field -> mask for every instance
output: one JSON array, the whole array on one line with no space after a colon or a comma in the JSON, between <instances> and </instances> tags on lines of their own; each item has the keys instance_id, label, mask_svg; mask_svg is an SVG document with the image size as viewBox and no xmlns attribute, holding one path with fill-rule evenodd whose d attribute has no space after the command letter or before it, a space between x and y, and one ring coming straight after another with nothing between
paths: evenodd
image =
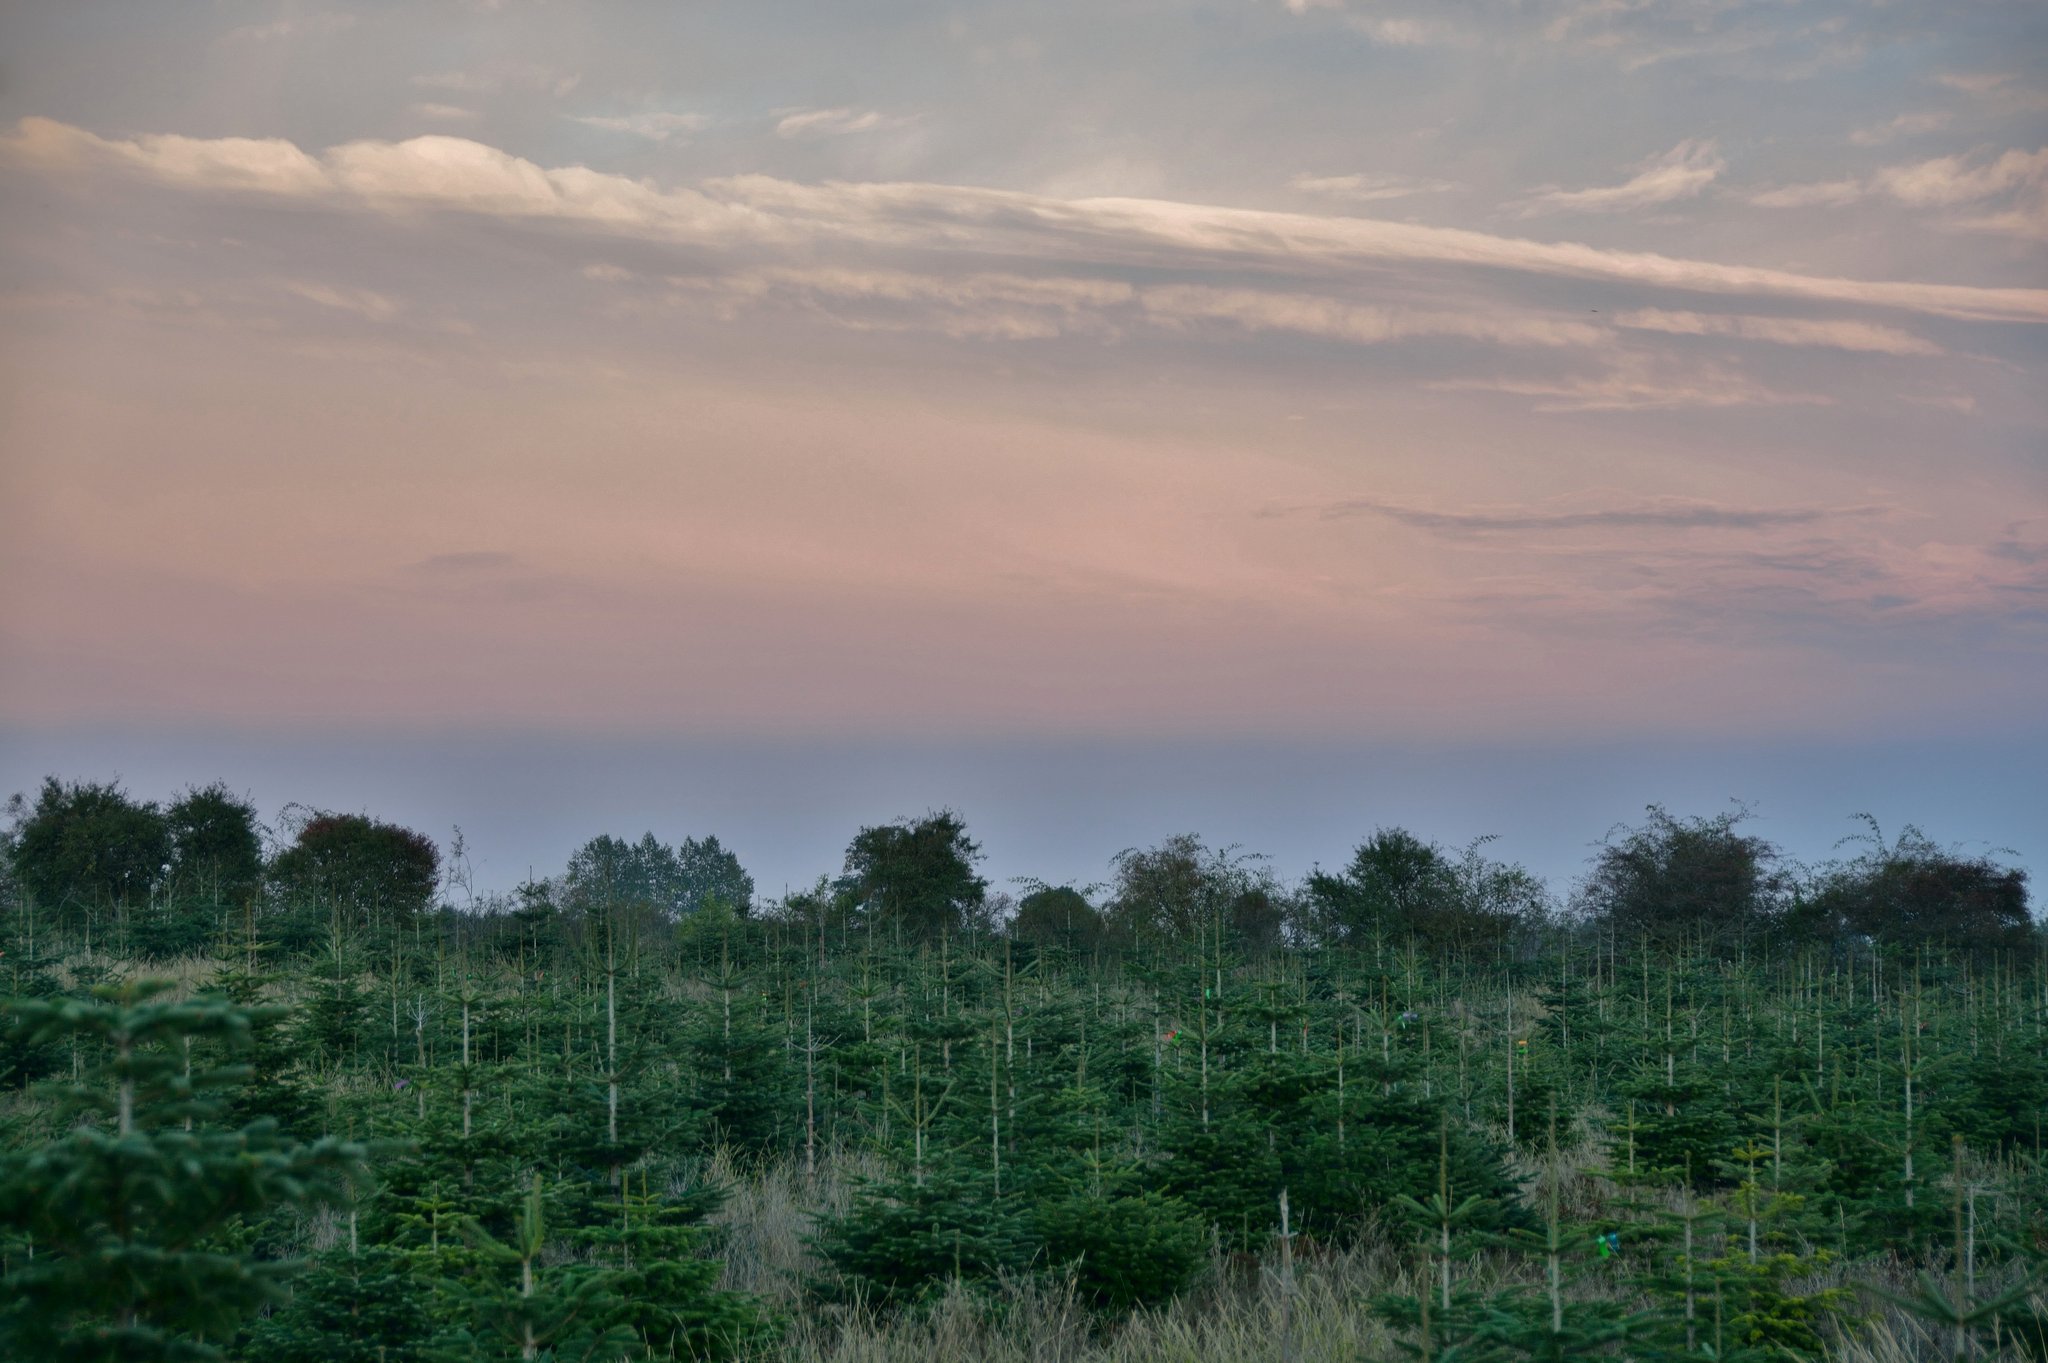
<instances>
[{"instance_id":1,"label":"field","mask_svg":"<svg viewBox=\"0 0 2048 1363\"><path fill-rule=\"evenodd\" d=\"M2041 1355L2048 1220L2048 974L2038 942L1900 944L1796 929L1800 911L1871 868L1838 867L1731 934L1698 915L1662 939L1618 931L1617 900L1488 917L1512 868L1444 857L1446 897L1402 935L1345 926L1342 876L1293 892L1198 844L1132 855L1101 902L1057 888L933 920L911 895L973 864L961 827L919 844L916 824L850 849L847 879L743 913L715 896L682 912L585 871L462 910L290 891L288 851L269 858L263 892L180 909L209 939L182 955L139 951L175 899L50 912L34 894L33 838L18 834L4 964L9 991L0 1200L14 1357L302 1360L747 1357L822 1360L1824 1359L2017 1358ZM1363 849L1345 884L1372 889Z\"/></svg>"}]
</instances>

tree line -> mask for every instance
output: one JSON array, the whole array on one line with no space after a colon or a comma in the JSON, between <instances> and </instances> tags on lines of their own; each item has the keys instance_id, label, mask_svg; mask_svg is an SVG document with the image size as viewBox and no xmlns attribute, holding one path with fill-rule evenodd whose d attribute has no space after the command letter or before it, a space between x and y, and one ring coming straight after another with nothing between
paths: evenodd
<instances>
[{"instance_id":1,"label":"tree line","mask_svg":"<svg viewBox=\"0 0 2048 1363\"><path fill-rule=\"evenodd\" d=\"M317 951L335 935L418 933L435 914L459 913L506 934L534 939L574 932L595 913L634 913L648 929L706 911L766 918L818 939L880 932L914 943L984 933L1090 953L1127 951L1142 943L1220 939L1250 951L1410 942L1434 953L1526 954L1540 934L1573 928L1663 947L1690 945L1733 954L1769 942L1906 949L1939 944L1989 952L2023 947L2036 936L2027 873L1995 853L1959 851L1909 826L1891 839L1866 815L1847 855L1807 868L1745 828L1745 807L1688 818L1651 805L1641 822L1609 831L1571 892L1561 896L1523 867L1487 855L1488 838L1454 850L1398 827L1374 829L1341 864L1285 885L1259 856L1188 833L1115 856L1102 885L1023 883L1015 895L994 889L979 871L983 853L960 814L948 809L858 829L837 873L775 900L758 899L752 877L717 837L592 837L557 875L524 883L508 896L474 896L458 831L446 855L430 836L368 815L288 807L273 829L263 826L252 803L219 783L191 788L165 804L129 796L118 784L48 778L34 798L12 799L4 865L10 909L146 958L193 954L229 933L256 934L287 951Z\"/></svg>"}]
</instances>

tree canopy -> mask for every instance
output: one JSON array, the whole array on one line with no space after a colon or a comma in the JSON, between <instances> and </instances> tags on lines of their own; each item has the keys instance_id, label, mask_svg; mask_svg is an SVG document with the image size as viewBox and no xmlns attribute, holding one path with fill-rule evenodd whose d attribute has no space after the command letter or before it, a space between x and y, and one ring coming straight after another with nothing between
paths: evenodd
<instances>
[{"instance_id":1,"label":"tree canopy","mask_svg":"<svg viewBox=\"0 0 2048 1363\"><path fill-rule=\"evenodd\" d=\"M974 869L983 856L979 845L968 836L963 818L951 810L940 810L920 818L861 828L847 849L844 865L846 887L863 916L875 922L896 927L912 938L934 939L944 933L957 933L970 913L980 910L986 901L987 883Z\"/></svg>"},{"instance_id":2,"label":"tree canopy","mask_svg":"<svg viewBox=\"0 0 2048 1363\"><path fill-rule=\"evenodd\" d=\"M1668 946L1704 939L1738 943L1772 925L1785 906L1789 887L1778 849L1766 840L1737 831L1750 812L1742 806L1713 816L1678 818L1659 805L1651 805L1641 826L1619 828L1603 842L1579 891L1578 905L1594 922L1616 935Z\"/></svg>"},{"instance_id":3,"label":"tree canopy","mask_svg":"<svg viewBox=\"0 0 2048 1363\"><path fill-rule=\"evenodd\" d=\"M116 782L62 782L53 776L45 781L35 801L13 832L12 858L17 876L25 888L50 907L125 905L145 900L162 881L171 867L172 831L157 803L131 799Z\"/></svg>"}]
</instances>

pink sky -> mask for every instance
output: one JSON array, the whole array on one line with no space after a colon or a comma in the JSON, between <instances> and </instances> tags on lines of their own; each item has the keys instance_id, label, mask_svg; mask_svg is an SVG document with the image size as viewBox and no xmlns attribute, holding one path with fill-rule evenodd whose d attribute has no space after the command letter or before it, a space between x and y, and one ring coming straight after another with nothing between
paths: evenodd
<instances>
[{"instance_id":1,"label":"pink sky","mask_svg":"<svg viewBox=\"0 0 2048 1363\"><path fill-rule=\"evenodd\" d=\"M207 81L120 80L141 39L79 22L28 24L22 76L5 91L0 528L0 723L18 729L111 725L469 725L688 734L1257 735L1411 739L2039 731L2048 579L2042 112L1984 45L1933 37L1901 85L1846 57L1812 77L1861 122L1787 113L1781 127L1641 32L1575 45L1607 20L1566 7L1542 33L1545 80L1590 83L1577 136L1524 146L1487 100L1408 96L1436 151L1352 107L1351 132L1255 130L1257 98L1339 79L1297 41L1354 44L1356 73L1452 62L1477 80L1507 60L1464 6L1444 20L1275 4L1231 13L1258 33L1219 73L1171 42L1157 59L1213 74L1227 109L1202 147L1166 99L1061 142L1021 138L1034 78L1079 100L1115 77L1051 34L992 36L993 15L960 10L957 66L877 71L857 90L799 51L785 80L662 87L628 49L756 39L733 15L697 34L528 14L469 21L247 5L185 43ZM104 59L101 106L59 79L89 52ZM289 74L322 56L364 64L361 82ZM1648 67L1666 72L1670 98L1632 124Z\"/></svg>"}]
</instances>

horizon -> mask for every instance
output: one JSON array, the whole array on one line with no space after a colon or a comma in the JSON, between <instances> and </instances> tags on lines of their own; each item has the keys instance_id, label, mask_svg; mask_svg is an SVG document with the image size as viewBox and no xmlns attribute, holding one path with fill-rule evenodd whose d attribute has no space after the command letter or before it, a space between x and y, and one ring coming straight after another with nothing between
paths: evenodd
<instances>
[{"instance_id":1,"label":"horizon","mask_svg":"<svg viewBox=\"0 0 2048 1363\"><path fill-rule=\"evenodd\" d=\"M1277 745L1254 741L1154 744L772 743L649 738L598 743L578 735L363 736L324 742L202 736L96 739L0 734L0 795L33 794L43 778L119 780L133 797L162 801L189 787L223 780L271 825L285 805L374 816L428 834L445 853L460 827L479 899L561 873L575 849L594 836L719 837L752 875L764 903L841 873L844 850L859 828L953 807L983 850L990 891L1019 894L1018 881L1104 886L1115 854L1186 832L1260 856L1283 884L1296 884L1314 867L1336 870L1377 827L1401 827L1455 851L1486 837L1488 857L1524 865L1564 901L1605 835L1660 803L1678 817L1713 816L1746 803L1745 833L1764 838L1800 867L1853 856L1868 812L1890 843L1910 824L1941 844L2038 873L2048 739L1969 744L1942 740L1859 747L1610 743L1596 747Z\"/></svg>"}]
</instances>

